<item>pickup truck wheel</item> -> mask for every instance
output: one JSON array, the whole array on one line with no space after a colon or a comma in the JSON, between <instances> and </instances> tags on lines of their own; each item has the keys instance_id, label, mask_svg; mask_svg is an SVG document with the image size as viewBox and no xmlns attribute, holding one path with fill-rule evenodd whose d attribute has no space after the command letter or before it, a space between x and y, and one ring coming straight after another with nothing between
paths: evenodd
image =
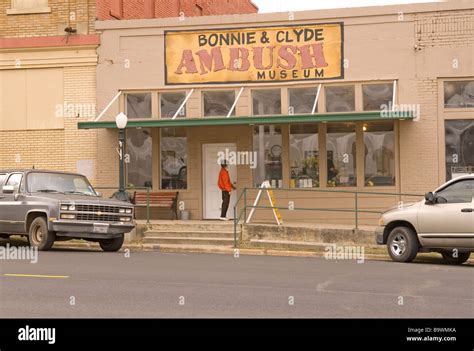
<instances>
[{"instance_id":1,"label":"pickup truck wheel","mask_svg":"<svg viewBox=\"0 0 474 351\"><path fill-rule=\"evenodd\" d=\"M469 259L470 255L470 252L459 252L457 253L457 257L453 257L453 252L449 251L445 252L442 252L443 259L447 262L445 263L454 264L461 264L465 262Z\"/></svg>"},{"instance_id":2,"label":"pickup truck wheel","mask_svg":"<svg viewBox=\"0 0 474 351\"><path fill-rule=\"evenodd\" d=\"M416 236L415 232L410 228L406 227L395 227L390 233L388 237L387 244L388 252L393 261L400 262L411 262L416 257L418 250L419 245Z\"/></svg>"},{"instance_id":3,"label":"pickup truck wheel","mask_svg":"<svg viewBox=\"0 0 474 351\"><path fill-rule=\"evenodd\" d=\"M48 230L46 219L43 217L38 217L33 220L29 228L29 233L28 237L30 245L34 247L37 247L39 251L46 251L50 249L53 245L55 240L55 233Z\"/></svg>"},{"instance_id":4,"label":"pickup truck wheel","mask_svg":"<svg viewBox=\"0 0 474 351\"><path fill-rule=\"evenodd\" d=\"M119 250L122 246L124 241L124 234L119 235L121 236L115 238L109 239L103 239L99 241L100 246L104 252L115 252Z\"/></svg>"}]
</instances>

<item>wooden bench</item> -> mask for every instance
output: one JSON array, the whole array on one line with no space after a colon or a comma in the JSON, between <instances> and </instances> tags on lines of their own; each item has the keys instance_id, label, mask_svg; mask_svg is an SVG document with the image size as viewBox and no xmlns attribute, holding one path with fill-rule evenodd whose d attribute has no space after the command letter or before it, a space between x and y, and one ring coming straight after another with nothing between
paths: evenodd
<instances>
[{"instance_id":1,"label":"wooden bench","mask_svg":"<svg viewBox=\"0 0 474 351\"><path fill-rule=\"evenodd\" d=\"M147 195L147 191L135 191L133 197L132 202L135 208L135 219L147 219L147 204L149 200L150 212L150 219L158 219L157 212L162 211L171 212L171 219L178 219L177 208L177 201L179 192L149 192Z\"/></svg>"}]
</instances>

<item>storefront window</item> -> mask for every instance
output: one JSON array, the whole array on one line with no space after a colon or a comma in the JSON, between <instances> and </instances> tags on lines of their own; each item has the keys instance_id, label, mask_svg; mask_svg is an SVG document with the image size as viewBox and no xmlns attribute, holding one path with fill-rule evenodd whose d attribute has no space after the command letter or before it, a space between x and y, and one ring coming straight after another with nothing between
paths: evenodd
<instances>
[{"instance_id":1,"label":"storefront window","mask_svg":"<svg viewBox=\"0 0 474 351\"><path fill-rule=\"evenodd\" d=\"M160 145L161 165L161 189L187 189L187 143L186 130L182 128L162 128L161 131Z\"/></svg>"},{"instance_id":2,"label":"storefront window","mask_svg":"<svg viewBox=\"0 0 474 351\"><path fill-rule=\"evenodd\" d=\"M160 93L160 110L161 118L172 118L176 113L181 105L184 101L186 97L186 92L167 92L165 93ZM176 118L186 117L186 106L185 104L178 114Z\"/></svg>"},{"instance_id":3,"label":"storefront window","mask_svg":"<svg viewBox=\"0 0 474 351\"><path fill-rule=\"evenodd\" d=\"M295 188L304 188L319 187L319 168L318 133L318 128L316 124L303 124L299 125L290 125L290 132L290 187Z\"/></svg>"},{"instance_id":4,"label":"storefront window","mask_svg":"<svg viewBox=\"0 0 474 351\"><path fill-rule=\"evenodd\" d=\"M152 137L149 129L126 129L126 151L129 156L130 160L127 166L127 182L129 187L152 187Z\"/></svg>"},{"instance_id":5,"label":"storefront window","mask_svg":"<svg viewBox=\"0 0 474 351\"><path fill-rule=\"evenodd\" d=\"M327 172L328 186L356 186L356 141L355 124L351 123L328 123L327 126L326 146L327 150Z\"/></svg>"},{"instance_id":6,"label":"storefront window","mask_svg":"<svg viewBox=\"0 0 474 351\"><path fill-rule=\"evenodd\" d=\"M362 84L363 102L363 111L378 111L384 109L389 109L389 104L391 104L393 97L393 84Z\"/></svg>"},{"instance_id":7,"label":"storefront window","mask_svg":"<svg viewBox=\"0 0 474 351\"><path fill-rule=\"evenodd\" d=\"M395 185L395 143L394 126L393 122L376 122L364 124L365 160L365 186L391 186Z\"/></svg>"},{"instance_id":8,"label":"storefront window","mask_svg":"<svg viewBox=\"0 0 474 351\"><path fill-rule=\"evenodd\" d=\"M312 113L313 107L315 100L317 92L317 88L296 88L292 89L288 89L289 101L289 114L307 114Z\"/></svg>"},{"instance_id":9,"label":"storefront window","mask_svg":"<svg viewBox=\"0 0 474 351\"><path fill-rule=\"evenodd\" d=\"M134 119L151 118L151 93L134 93L132 94L126 94L126 114L129 119Z\"/></svg>"},{"instance_id":10,"label":"storefront window","mask_svg":"<svg viewBox=\"0 0 474 351\"><path fill-rule=\"evenodd\" d=\"M444 82L444 108L474 108L474 80L469 81L448 81Z\"/></svg>"},{"instance_id":11,"label":"storefront window","mask_svg":"<svg viewBox=\"0 0 474 351\"><path fill-rule=\"evenodd\" d=\"M329 86L325 87L326 103L326 112L348 112L355 111L355 89L353 85L348 86Z\"/></svg>"},{"instance_id":12,"label":"storefront window","mask_svg":"<svg viewBox=\"0 0 474 351\"><path fill-rule=\"evenodd\" d=\"M253 111L253 115L277 115L281 114L281 89L265 89L263 90L252 90Z\"/></svg>"},{"instance_id":13,"label":"storefront window","mask_svg":"<svg viewBox=\"0 0 474 351\"><path fill-rule=\"evenodd\" d=\"M227 91L209 91L203 92L204 108L204 117L223 117L227 116L235 100L235 90L229 90ZM235 108L230 115L235 116Z\"/></svg>"},{"instance_id":14,"label":"storefront window","mask_svg":"<svg viewBox=\"0 0 474 351\"><path fill-rule=\"evenodd\" d=\"M257 165L254 171L254 185L259 188L263 181L268 180L273 188L282 187L282 142L281 127L273 125L262 125L258 126L254 126L253 133L253 146L254 150L257 154Z\"/></svg>"},{"instance_id":15,"label":"storefront window","mask_svg":"<svg viewBox=\"0 0 474 351\"><path fill-rule=\"evenodd\" d=\"M446 162L446 174L447 180L457 177L461 175L474 172L474 120L447 120L445 123L445 136L446 152L445 156Z\"/></svg>"}]
</instances>

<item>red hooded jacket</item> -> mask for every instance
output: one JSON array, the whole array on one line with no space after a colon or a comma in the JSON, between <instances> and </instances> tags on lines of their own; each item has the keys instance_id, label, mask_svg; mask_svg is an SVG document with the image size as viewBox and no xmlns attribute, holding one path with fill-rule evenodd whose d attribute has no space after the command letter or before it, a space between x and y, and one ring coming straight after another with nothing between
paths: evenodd
<instances>
[{"instance_id":1,"label":"red hooded jacket","mask_svg":"<svg viewBox=\"0 0 474 351\"><path fill-rule=\"evenodd\" d=\"M232 186L229 174L227 169L223 167L222 167L219 174L218 185L219 189L223 191L226 191L230 193L232 190Z\"/></svg>"}]
</instances>

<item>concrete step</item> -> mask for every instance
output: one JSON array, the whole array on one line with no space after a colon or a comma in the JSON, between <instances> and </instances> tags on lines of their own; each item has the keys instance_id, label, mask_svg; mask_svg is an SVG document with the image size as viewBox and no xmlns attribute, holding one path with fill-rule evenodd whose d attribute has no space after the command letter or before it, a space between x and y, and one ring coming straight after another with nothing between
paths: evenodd
<instances>
[{"instance_id":1,"label":"concrete step","mask_svg":"<svg viewBox=\"0 0 474 351\"><path fill-rule=\"evenodd\" d=\"M226 222L216 221L181 221L177 220L175 221L156 221L146 226L151 230L157 230L161 231L165 230L178 231L210 231L215 232L224 231L233 231L234 225L232 219ZM138 225L147 224L145 223L137 222ZM240 229L240 226L237 227Z\"/></svg>"},{"instance_id":2,"label":"concrete step","mask_svg":"<svg viewBox=\"0 0 474 351\"><path fill-rule=\"evenodd\" d=\"M164 237L148 236L143 239L143 244L165 244L198 245L233 246L234 242L234 238L216 237Z\"/></svg>"},{"instance_id":3,"label":"concrete step","mask_svg":"<svg viewBox=\"0 0 474 351\"><path fill-rule=\"evenodd\" d=\"M155 229L153 230L148 230L144 232L144 237L184 237L193 238L198 237L229 238L234 238L234 232L229 230L225 231L195 230L189 231L177 230ZM237 235L241 234L237 230Z\"/></svg>"}]
</instances>

